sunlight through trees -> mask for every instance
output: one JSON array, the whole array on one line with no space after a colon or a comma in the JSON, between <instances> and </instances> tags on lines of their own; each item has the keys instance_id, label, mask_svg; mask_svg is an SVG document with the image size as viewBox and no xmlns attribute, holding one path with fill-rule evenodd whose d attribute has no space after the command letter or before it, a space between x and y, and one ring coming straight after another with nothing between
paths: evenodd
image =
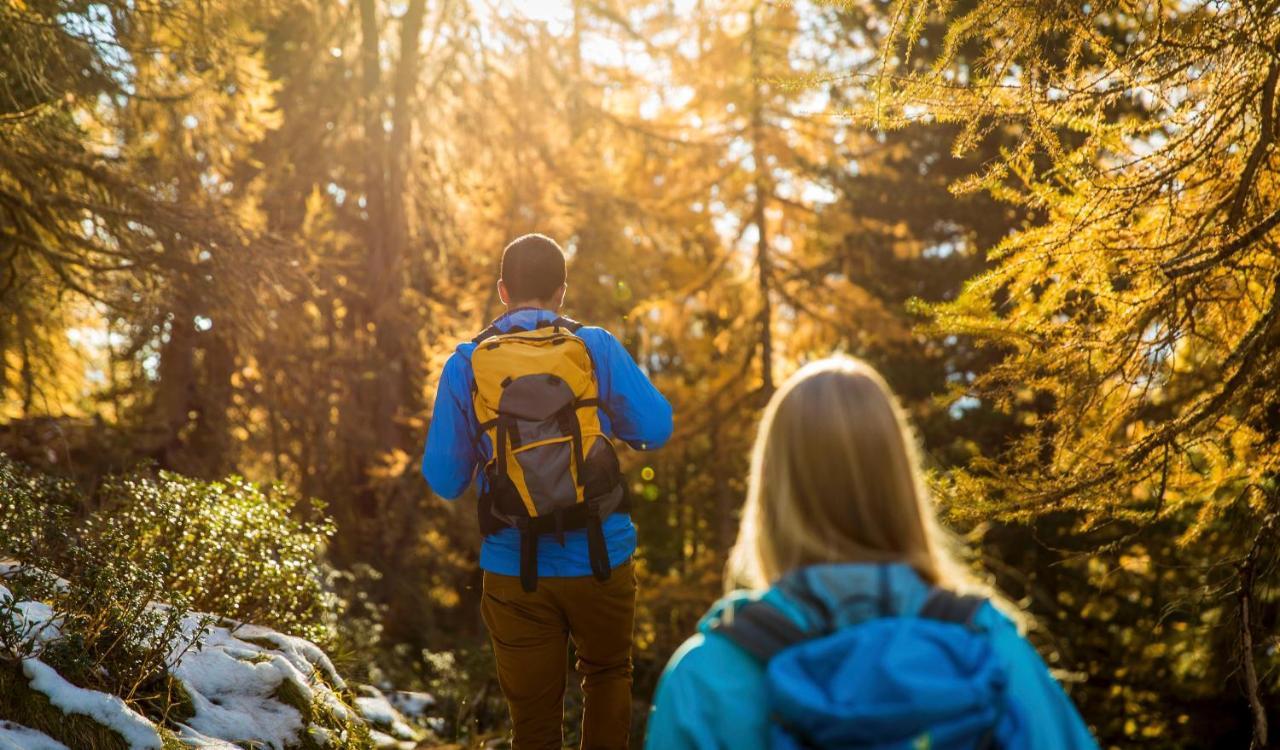
<instances>
[{"instance_id":1,"label":"sunlight through trees","mask_svg":"<svg viewBox=\"0 0 1280 750\"><path fill-rule=\"evenodd\" d=\"M717 592L743 496L748 450L761 406L778 383L805 361L840 350L881 368L912 414L945 518L980 551L973 563L1031 615L1033 637L1105 745L1170 747L1274 741L1280 692L1280 477L1280 159L1277 155L1280 3L811 1L201 0L8 0L0 11L0 453L91 485L143 462L203 481L239 474L326 501L335 526L324 558L368 604L350 630L360 678L437 689L441 679L472 703L451 728L462 741L498 731L480 624L473 497L453 506L428 494L417 469L443 360L500 311L494 283L502 244L528 230L556 236L570 253L568 315L612 329L676 407L676 437L658 454L623 454L640 534L637 699L647 701L660 668Z\"/></svg>"}]
</instances>

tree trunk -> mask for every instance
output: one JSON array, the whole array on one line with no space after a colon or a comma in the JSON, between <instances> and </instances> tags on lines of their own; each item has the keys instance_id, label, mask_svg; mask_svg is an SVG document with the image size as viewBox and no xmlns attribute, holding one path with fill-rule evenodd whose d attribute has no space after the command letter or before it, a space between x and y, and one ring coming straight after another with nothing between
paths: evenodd
<instances>
[{"instance_id":1,"label":"tree trunk","mask_svg":"<svg viewBox=\"0 0 1280 750\"><path fill-rule=\"evenodd\" d=\"M774 392L771 284L772 268L767 229L766 202L769 194L766 157L763 149L764 105L760 78L761 74L758 12L761 6L757 5L751 10L749 37L750 68L752 81L751 129L752 156L754 164L754 193L753 222L757 229L757 247L756 260L761 308L759 315L762 389L763 396L767 399Z\"/></svg>"},{"instance_id":2,"label":"tree trunk","mask_svg":"<svg viewBox=\"0 0 1280 750\"><path fill-rule=\"evenodd\" d=\"M408 217L405 205L407 163L413 124L411 113L413 93L419 77L420 41L425 11L425 0L411 0L402 23L401 34L401 55L393 83L393 104L389 151L387 155L386 238L371 255L370 291L373 295L376 343L379 355L378 388L374 418L375 433L379 450L389 450L402 446L404 442L397 420L399 409L413 396L404 342L408 336L401 304L409 239Z\"/></svg>"},{"instance_id":3,"label":"tree trunk","mask_svg":"<svg viewBox=\"0 0 1280 750\"><path fill-rule=\"evenodd\" d=\"M29 332L25 324L20 325L19 340L19 347L21 358L20 376L22 399L22 415L24 419L30 417L33 409L34 391L34 373L32 365L28 333Z\"/></svg>"},{"instance_id":4,"label":"tree trunk","mask_svg":"<svg viewBox=\"0 0 1280 750\"><path fill-rule=\"evenodd\" d=\"M191 396L195 374L192 316L185 301L179 300L172 311L168 339L161 348L154 406L156 422L162 431L157 458L165 468L178 470L183 468L183 433L189 421L192 408Z\"/></svg>"},{"instance_id":5,"label":"tree trunk","mask_svg":"<svg viewBox=\"0 0 1280 750\"><path fill-rule=\"evenodd\" d=\"M193 395L199 420L191 439L187 464L199 468L199 477L219 478L233 471L231 424L228 414L232 399L231 379L235 369L235 351L227 330L214 329L197 334L203 353L199 383Z\"/></svg>"}]
</instances>

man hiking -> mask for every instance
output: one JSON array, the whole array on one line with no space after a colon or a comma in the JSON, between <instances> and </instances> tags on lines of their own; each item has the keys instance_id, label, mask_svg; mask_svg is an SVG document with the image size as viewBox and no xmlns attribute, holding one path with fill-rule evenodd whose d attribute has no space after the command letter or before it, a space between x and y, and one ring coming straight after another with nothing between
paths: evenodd
<instances>
[{"instance_id":1,"label":"man hiking","mask_svg":"<svg viewBox=\"0 0 1280 750\"><path fill-rule=\"evenodd\" d=\"M451 500L463 494L478 473L478 518L483 540L479 561L483 574L482 616L491 636L500 685L510 707L514 750L561 748L568 640L573 640L584 697L581 748L626 748L630 729L632 667L631 648L636 584L631 562L637 535L628 512L626 488L610 438L620 439L639 451L659 448L672 431L672 409L614 336L604 329L584 326L558 314L566 292L566 261L562 249L547 236L532 234L515 239L503 250L498 291L507 311L474 339L460 344L443 369L423 458L423 474L435 493Z\"/></svg>"}]
</instances>

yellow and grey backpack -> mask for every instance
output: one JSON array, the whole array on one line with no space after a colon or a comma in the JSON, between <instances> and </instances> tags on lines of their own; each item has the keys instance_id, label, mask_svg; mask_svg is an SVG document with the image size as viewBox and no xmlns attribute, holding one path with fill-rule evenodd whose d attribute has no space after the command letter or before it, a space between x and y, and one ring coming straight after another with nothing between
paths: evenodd
<instances>
[{"instance_id":1,"label":"yellow and grey backpack","mask_svg":"<svg viewBox=\"0 0 1280 750\"><path fill-rule=\"evenodd\" d=\"M504 332L491 325L473 340L476 345L471 357L475 386L472 399L482 435L488 435L494 455L484 467L488 488L480 497L478 517L482 535L488 535L510 526L521 531L520 576L524 590L536 591L538 535L555 534L563 546L565 530L586 529L592 574L599 580L608 580L611 568L601 522L611 514L626 509L626 493L614 447L600 426L597 378L589 350L576 334L582 325L562 316L530 330L514 328Z\"/></svg>"}]
</instances>

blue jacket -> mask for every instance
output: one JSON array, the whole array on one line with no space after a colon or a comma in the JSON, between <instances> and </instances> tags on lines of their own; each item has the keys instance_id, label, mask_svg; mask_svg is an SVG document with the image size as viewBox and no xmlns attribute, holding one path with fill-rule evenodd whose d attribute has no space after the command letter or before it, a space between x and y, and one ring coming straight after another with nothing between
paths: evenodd
<instances>
[{"instance_id":1,"label":"blue jacket","mask_svg":"<svg viewBox=\"0 0 1280 750\"><path fill-rule=\"evenodd\" d=\"M475 346L470 341L459 344L443 368L422 461L422 471L433 492L447 499L456 499L468 489L480 468L494 455L488 436L480 434L472 400L474 378L470 359ZM665 443L672 431L672 408L613 335L599 327L584 327L577 332L591 354L596 370L598 397L606 408L601 410L600 419L604 432L640 450L653 450ZM567 577L591 575L585 530L566 531L563 548L549 534L538 547L538 576L543 577ZM512 527L484 538L479 566L486 571L504 575L519 575L519 533ZM629 515L617 513L605 520L603 527L611 563L616 566L631 558L636 548L636 532ZM502 316L494 323L503 332L516 325L530 330L540 322L553 320L558 314L550 310L520 309Z\"/></svg>"},{"instance_id":2,"label":"blue jacket","mask_svg":"<svg viewBox=\"0 0 1280 750\"><path fill-rule=\"evenodd\" d=\"M688 639L673 656L659 682L648 724L646 746L650 750L768 750L768 691L761 664L721 634L709 631L711 625L726 608L752 598L748 593L735 593L716 603L699 625L699 633ZM1033 647L1018 633L1014 625L988 603L975 616L974 624L988 633L993 650L1004 660L1009 680L1007 692L1030 719L1031 746L1037 750L1091 749L1098 747L1072 703L1051 675ZM813 566L810 580L829 581L833 585L812 587L832 611L839 613L839 623L857 622L875 616L879 586L877 564L841 564ZM908 565L888 565L890 612L917 612L930 589ZM816 619L804 605L787 597L775 586L761 595L805 629Z\"/></svg>"}]
</instances>

